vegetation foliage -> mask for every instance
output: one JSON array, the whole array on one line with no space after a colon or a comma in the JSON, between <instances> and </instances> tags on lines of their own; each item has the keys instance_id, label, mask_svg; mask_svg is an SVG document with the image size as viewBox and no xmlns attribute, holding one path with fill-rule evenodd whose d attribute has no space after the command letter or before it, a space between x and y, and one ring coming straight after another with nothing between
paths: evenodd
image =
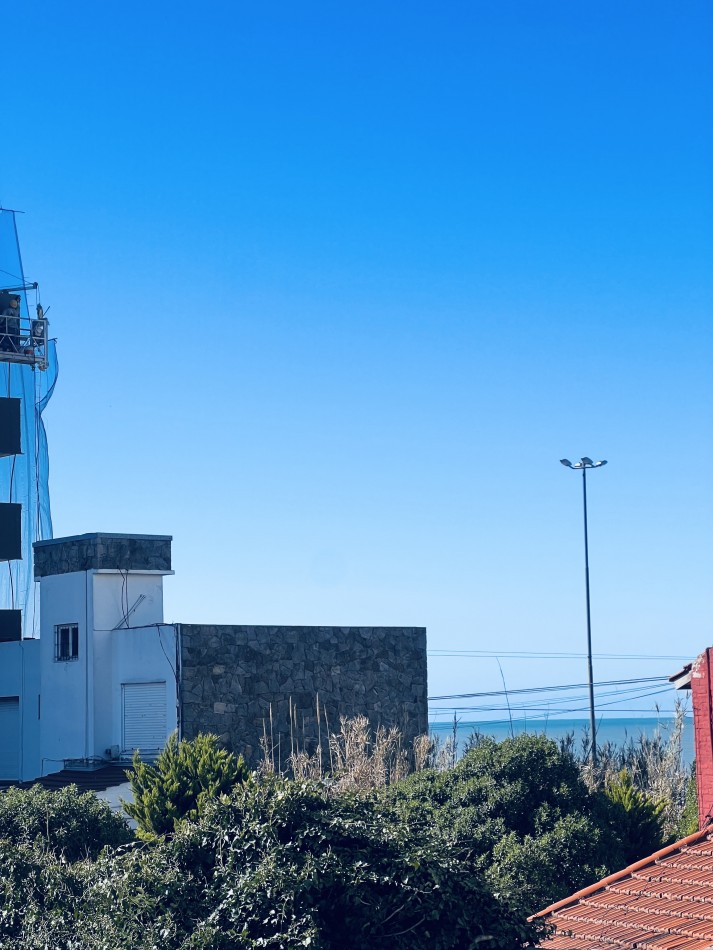
<instances>
[{"instance_id":1,"label":"vegetation foliage","mask_svg":"<svg viewBox=\"0 0 713 950\"><path fill-rule=\"evenodd\" d=\"M294 948L440 950L485 946L506 950L532 945L544 932L542 924L527 923L520 910L493 893L480 870L462 860L438 833L412 815L407 821L373 795L331 794L323 783L294 781L273 777L236 786L231 795L205 804L197 820L180 822L172 835L134 846L101 853L97 859L69 864L35 846L23 844L0 848L0 879L6 882L0 919L0 945L26 950L51 947L78 950L153 948Z\"/></svg>"},{"instance_id":2,"label":"vegetation foliage","mask_svg":"<svg viewBox=\"0 0 713 950\"><path fill-rule=\"evenodd\" d=\"M699 826L698 819L698 800L695 761L690 770L687 784L684 805L677 822L675 838L680 839L696 832Z\"/></svg>"},{"instance_id":3,"label":"vegetation foliage","mask_svg":"<svg viewBox=\"0 0 713 950\"><path fill-rule=\"evenodd\" d=\"M153 765L142 761L137 749L133 759L133 772L127 772L134 801L123 803L125 812L137 822L140 836L162 835L173 832L178 821L187 818L195 818L207 801L231 790L237 783L246 781L250 774L242 758L235 756L219 745L217 736L200 733L193 741L179 740L174 731Z\"/></svg>"},{"instance_id":4,"label":"vegetation foliage","mask_svg":"<svg viewBox=\"0 0 713 950\"><path fill-rule=\"evenodd\" d=\"M686 705L679 701L676 705L672 726L659 725L651 735L640 734L620 744L606 742L597 744L597 766L593 770L590 757L591 745L590 738L586 735L578 749L572 734L562 742L562 747L576 759L585 780L590 788L606 788L617 781L617 777L623 769L629 773L634 787L656 802L663 803L661 815L663 836L667 841L680 838L679 829L686 803L691 773L683 762L682 743L686 717Z\"/></svg>"},{"instance_id":5,"label":"vegetation foliage","mask_svg":"<svg viewBox=\"0 0 713 950\"><path fill-rule=\"evenodd\" d=\"M54 792L36 785L28 789L10 788L0 794L0 840L7 839L17 843L29 844L36 843L41 848L68 861L74 861L87 857L96 857L104 845L117 846L133 840L133 836L124 820L112 811L108 804L100 800L91 792L81 793L75 784Z\"/></svg>"},{"instance_id":6,"label":"vegetation foliage","mask_svg":"<svg viewBox=\"0 0 713 950\"><path fill-rule=\"evenodd\" d=\"M620 840L625 864L629 864L658 850L663 842L663 813L665 809L665 802L655 802L647 793L635 788L631 775L626 769L622 769L618 776L607 785L606 794L611 806L613 823Z\"/></svg>"},{"instance_id":7,"label":"vegetation foliage","mask_svg":"<svg viewBox=\"0 0 713 950\"><path fill-rule=\"evenodd\" d=\"M390 798L403 814L417 813L426 816L447 840L483 872L494 888L518 900L530 914L537 911L624 864L621 841L613 825L611 808L604 794L588 788L573 757L543 736L525 734L499 743L483 736L451 770L428 769L415 774L387 791Z\"/></svg>"},{"instance_id":8,"label":"vegetation foliage","mask_svg":"<svg viewBox=\"0 0 713 950\"><path fill-rule=\"evenodd\" d=\"M295 740L290 763L292 778L279 775L273 761L253 775L209 735L184 743L173 737L154 766L135 760L134 804L125 807L139 822L139 840L133 839L125 823L90 793L11 790L0 794L0 945L25 950L151 950L312 947L321 950L487 948L507 950L534 945L544 932L541 922L527 922L527 915L661 846L669 814L666 802L652 794L657 762L671 761L661 746L644 767L612 769L612 754L600 782L570 748L533 734L498 742L474 735L463 758L454 764L455 743L444 752L422 738L411 756L395 732L371 733L365 720L342 721L339 734L328 736L325 754L307 754ZM690 818L695 821L695 783L688 782Z\"/></svg>"}]
</instances>

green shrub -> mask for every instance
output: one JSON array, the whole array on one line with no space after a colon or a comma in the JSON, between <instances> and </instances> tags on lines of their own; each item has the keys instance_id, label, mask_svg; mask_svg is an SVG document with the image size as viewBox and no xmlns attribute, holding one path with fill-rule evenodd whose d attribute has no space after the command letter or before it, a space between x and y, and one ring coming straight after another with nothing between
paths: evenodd
<instances>
[{"instance_id":1,"label":"green shrub","mask_svg":"<svg viewBox=\"0 0 713 950\"><path fill-rule=\"evenodd\" d=\"M404 813L419 813L427 816L453 846L465 850L495 888L521 902L530 914L625 865L621 844L611 825L609 805L601 794L587 789L573 756L542 735L525 734L499 743L489 738L480 738L453 768L445 771L424 770L409 777L382 793Z\"/></svg>"},{"instance_id":2,"label":"green shrub","mask_svg":"<svg viewBox=\"0 0 713 950\"><path fill-rule=\"evenodd\" d=\"M569 734L560 742L577 760L586 784L592 789L606 789L612 782L616 783L621 770L626 769L631 777L633 786L654 801L663 803L662 822L663 839L676 841L686 803L686 793L691 772L685 763L683 753L683 738L687 724L687 703L676 699L673 723L658 722L650 736L640 732L638 737L631 736L620 744L607 741L597 743L596 767L592 768L590 738L587 733L578 749L573 732Z\"/></svg>"},{"instance_id":3,"label":"green shrub","mask_svg":"<svg viewBox=\"0 0 713 950\"><path fill-rule=\"evenodd\" d=\"M497 950L512 950L535 945L547 930L541 922L530 923L508 900L496 896L482 873L420 819L404 819L372 796L335 795L323 785L275 778L236 786L231 795L206 803L197 821L179 822L174 834L101 854L97 861L71 865L28 845L0 851L0 946L31 950L247 950L309 947L315 950L463 950L484 946Z\"/></svg>"},{"instance_id":4,"label":"green shrub","mask_svg":"<svg viewBox=\"0 0 713 950\"><path fill-rule=\"evenodd\" d=\"M482 873L465 861L441 838L419 821L405 821L371 796L335 795L321 784L272 778L235 787L231 796L207 804L196 823L182 823L171 838L162 840L149 852L122 855L105 860L114 888L94 887L90 893L92 912L88 928L112 937L115 946L142 946L148 929L155 935L159 919L171 941L158 945L220 949L306 947L328 950L465 950L476 945L478 936L492 950L511 950L532 944L543 931L542 924L527 924L524 914L493 894ZM146 862L163 873L154 879L146 870Z\"/></svg>"},{"instance_id":5,"label":"green shrub","mask_svg":"<svg viewBox=\"0 0 713 950\"><path fill-rule=\"evenodd\" d=\"M698 798L695 761L692 766L686 788L685 804L675 831L675 838L679 839L694 833L699 830L698 813Z\"/></svg>"},{"instance_id":6,"label":"green shrub","mask_svg":"<svg viewBox=\"0 0 713 950\"><path fill-rule=\"evenodd\" d=\"M86 857L95 857L105 845L115 846L131 841L133 837L124 819L113 812L107 803L98 799L93 792L80 792L75 784L54 792L36 785L27 790L12 788L0 793L0 837L16 842L30 843L38 839L43 846L71 861Z\"/></svg>"},{"instance_id":7,"label":"green shrub","mask_svg":"<svg viewBox=\"0 0 713 950\"><path fill-rule=\"evenodd\" d=\"M347 950L389 948L441 950L471 947L481 940L488 948L525 947L536 935L513 905L494 896L483 875L417 816L404 819L373 796L329 793L321 784L278 781L237 789L230 802L209 808L197 829L224 843L214 875L214 891L219 900L212 918L224 934L220 948L236 946L239 937L248 945L283 946L314 946Z\"/></svg>"},{"instance_id":8,"label":"green shrub","mask_svg":"<svg viewBox=\"0 0 713 950\"><path fill-rule=\"evenodd\" d=\"M202 733L192 740L178 740L177 734L173 732L153 766L142 761L138 751L133 756L134 773L127 773L134 799L132 803L123 802L124 811L137 822L140 836L165 835L173 832L178 821L187 818L196 818L207 801L229 791L237 784L247 781L250 775L243 759L219 747L217 736Z\"/></svg>"},{"instance_id":9,"label":"green shrub","mask_svg":"<svg viewBox=\"0 0 713 950\"><path fill-rule=\"evenodd\" d=\"M31 844L0 839L0 947L29 949L44 948L55 950L68 945L56 936L73 929L76 917L76 901L81 900L83 885L78 869L82 865L69 863L47 849L38 841Z\"/></svg>"},{"instance_id":10,"label":"green shrub","mask_svg":"<svg viewBox=\"0 0 713 950\"><path fill-rule=\"evenodd\" d=\"M629 772L624 768L614 780L608 784L605 793L611 805L613 827L622 844L624 863L629 864L652 853L661 848L663 841L662 831L664 803L654 801L650 796L636 788Z\"/></svg>"}]
</instances>

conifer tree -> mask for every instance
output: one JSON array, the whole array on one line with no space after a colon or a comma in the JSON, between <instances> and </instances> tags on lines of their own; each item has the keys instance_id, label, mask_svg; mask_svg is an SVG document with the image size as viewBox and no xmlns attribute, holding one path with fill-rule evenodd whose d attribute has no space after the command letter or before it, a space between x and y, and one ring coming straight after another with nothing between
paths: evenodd
<instances>
[{"instance_id":1,"label":"conifer tree","mask_svg":"<svg viewBox=\"0 0 713 950\"><path fill-rule=\"evenodd\" d=\"M197 818L206 802L230 791L236 784L245 782L251 777L242 757L236 756L219 746L217 735L200 734L193 740L180 740L174 731L153 765L142 760L138 749L133 755L133 772L126 772L134 798L134 802L122 802L124 811L137 822L139 836L149 838L172 833L180 820Z\"/></svg>"}]
</instances>

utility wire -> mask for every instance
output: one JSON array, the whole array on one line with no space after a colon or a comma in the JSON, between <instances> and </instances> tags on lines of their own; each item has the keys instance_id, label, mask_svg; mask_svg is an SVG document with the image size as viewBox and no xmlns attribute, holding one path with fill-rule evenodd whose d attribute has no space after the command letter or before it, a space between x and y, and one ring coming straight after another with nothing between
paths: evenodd
<instances>
[{"instance_id":1,"label":"utility wire","mask_svg":"<svg viewBox=\"0 0 713 950\"><path fill-rule=\"evenodd\" d=\"M519 703L508 702L507 695L505 704L472 705L466 708L484 710L502 710L510 708L518 711L522 710L545 709L550 708L555 703L563 702L561 695L550 699L541 699L539 704L527 701ZM652 684L627 690L617 690L598 692L597 696L598 704L603 705L599 701L603 698L616 697L620 702L632 701L643 695L648 695ZM588 702L588 696L583 695L567 696L565 701L572 703ZM445 708L464 708L466 707L435 707L440 709ZM668 692L670 688L666 687L661 692Z\"/></svg>"},{"instance_id":2,"label":"utility wire","mask_svg":"<svg viewBox=\"0 0 713 950\"><path fill-rule=\"evenodd\" d=\"M515 651L462 650L439 649L428 650L428 655L434 657L457 657L461 658L500 657L531 659L576 659L585 658L589 655L585 653L563 652ZM591 655L595 659L622 660L664 660L689 661L693 658L689 655L677 655L597 653Z\"/></svg>"},{"instance_id":3,"label":"utility wire","mask_svg":"<svg viewBox=\"0 0 713 950\"><path fill-rule=\"evenodd\" d=\"M586 705L556 709L539 707L535 706L518 708L518 712L522 713L535 712L551 715L562 715L589 710L588 702ZM455 712L502 712L507 708L503 706L454 706L452 707L438 707L434 712L451 714ZM598 702L596 708L606 707L632 701L632 700L669 693L669 689L665 688L642 693L635 696L626 696L605 702ZM627 711L650 712L650 709L643 710L637 709Z\"/></svg>"},{"instance_id":4,"label":"utility wire","mask_svg":"<svg viewBox=\"0 0 713 950\"><path fill-rule=\"evenodd\" d=\"M428 702L441 700L475 698L497 696L503 696L507 691L508 695L563 691L588 687L588 683L577 683L573 684L560 684L552 686L547 686L494 691L444 695L428 697ZM651 677L594 682L595 687L626 685L657 682L662 683L668 681L668 676Z\"/></svg>"}]
</instances>

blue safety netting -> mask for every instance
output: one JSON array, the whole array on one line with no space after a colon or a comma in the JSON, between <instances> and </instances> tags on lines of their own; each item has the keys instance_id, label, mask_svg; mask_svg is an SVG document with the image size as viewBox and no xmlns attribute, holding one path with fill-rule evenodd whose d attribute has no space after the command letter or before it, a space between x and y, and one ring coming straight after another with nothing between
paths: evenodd
<instances>
[{"instance_id":1,"label":"blue safety netting","mask_svg":"<svg viewBox=\"0 0 713 950\"><path fill-rule=\"evenodd\" d=\"M42 413L51 397L57 377L57 360L54 340L50 340L47 349L47 369L42 371L39 367L17 362L0 362L0 395L21 399L21 455L0 459L0 501L16 502L22 504L22 559L0 563L0 609L22 609L23 637L39 637L39 595L33 577L33 541L52 538L52 527L48 479L49 469L48 448ZM0 288L24 288L25 283L14 212L0 209ZM21 317L29 320L28 293L34 297L36 290L21 290Z\"/></svg>"}]
</instances>

